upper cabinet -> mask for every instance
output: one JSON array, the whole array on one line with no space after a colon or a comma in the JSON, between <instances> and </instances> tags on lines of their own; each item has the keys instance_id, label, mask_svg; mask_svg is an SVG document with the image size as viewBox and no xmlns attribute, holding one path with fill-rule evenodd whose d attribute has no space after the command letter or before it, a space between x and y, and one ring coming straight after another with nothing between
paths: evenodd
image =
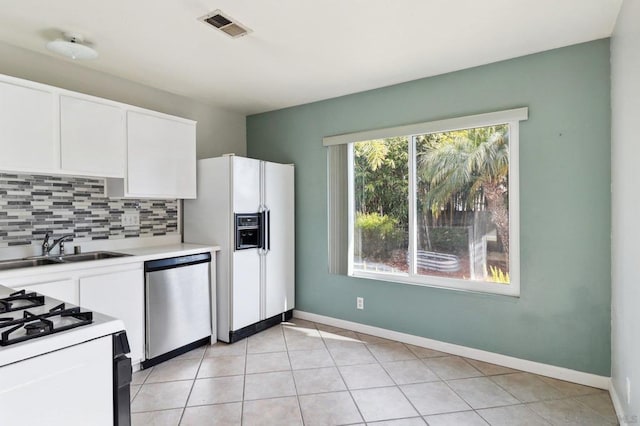
<instances>
[{"instance_id":1,"label":"upper cabinet","mask_svg":"<svg viewBox=\"0 0 640 426\"><path fill-rule=\"evenodd\" d=\"M0 81L0 169L13 171L40 172L50 173L58 169L57 156L57 150L54 143L55 130L54 125L54 114L55 104L53 94L45 90L36 89Z\"/></svg>"},{"instance_id":2,"label":"upper cabinet","mask_svg":"<svg viewBox=\"0 0 640 426\"><path fill-rule=\"evenodd\" d=\"M124 178L126 162L126 135L125 112L121 107L66 95L60 95L60 130L61 168L65 171L71 173L94 175L98 176Z\"/></svg>"},{"instance_id":3,"label":"upper cabinet","mask_svg":"<svg viewBox=\"0 0 640 426\"><path fill-rule=\"evenodd\" d=\"M149 194L160 197L189 198L196 198L196 160L195 127L192 122L171 117L163 117L129 110L127 114L127 167L128 171L127 180L127 196L137 196L143 194Z\"/></svg>"},{"instance_id":4,"label":"upper cabinet","mask_svg":"<svg viewBox=\"0 0 640 426\"><path fill-rule=\"evenodd\" d=\"M145 198L196 198L196 122L112 101L7 76L0 75L0 171L108 177L107 190L109 196Z\"/></svg>"}]
</instances>

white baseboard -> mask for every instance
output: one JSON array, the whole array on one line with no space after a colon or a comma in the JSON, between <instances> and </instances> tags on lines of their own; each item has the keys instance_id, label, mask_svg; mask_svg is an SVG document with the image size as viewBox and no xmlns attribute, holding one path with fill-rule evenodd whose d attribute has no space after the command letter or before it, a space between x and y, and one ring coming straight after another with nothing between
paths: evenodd
<instances>
[{"instance_id":1,"label":"white baseboard","mask_svg":"<svg viewBox=\"0 0 640 426\"><path fill-rule=\"evenodd\" d=\"M627 421L625 421L626 417L623 406L616 390L614 386L613 379L610 379L609 393L617 416L620 423L620 425L624 425L631 424Z\"/></svg>"},{"instance_id":2,"label":"white baseboard","mask_svg":"<svg viewBox=\"0 0 640 426\"><path fill-rule=\"evenodd\" d=\"M463 346L403 333L381 328L306 312L294 310L293 317L342 328L375 336L435 350L482 361L566 381L606 390L610 390L610 378L593 374L541 363Z\"/></svg>"}]
</instances>

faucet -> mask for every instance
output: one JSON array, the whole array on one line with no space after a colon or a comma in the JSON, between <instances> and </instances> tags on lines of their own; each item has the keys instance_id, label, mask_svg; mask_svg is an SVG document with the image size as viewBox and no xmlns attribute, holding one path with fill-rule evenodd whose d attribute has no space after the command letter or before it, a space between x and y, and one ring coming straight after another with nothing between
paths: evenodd
<instances>
[{"instance_id":1,"label":"faucet","mask_svg":"<svg viewBox=\"0 0 640 426\"><path fill-rule=\"evenodd\" d=\"M49 241L51 233L48 230L45 235L44 240L42 244L42 256L49 256L51 251L58 243L60 247L59 252L60 255L64 255L64 242L74 238L76 236L73 234L66 234L57 239L53 240L53 244L49 244Z\"/></svg>"}]
</instances>

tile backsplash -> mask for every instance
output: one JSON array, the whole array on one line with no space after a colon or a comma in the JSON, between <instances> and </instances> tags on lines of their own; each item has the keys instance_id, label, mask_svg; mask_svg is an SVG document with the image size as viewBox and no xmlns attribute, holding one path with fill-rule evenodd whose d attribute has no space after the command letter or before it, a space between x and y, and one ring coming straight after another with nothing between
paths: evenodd
<instances>
[{"instance_id":1,"label":"tile backsplash","mask_svg":"<svg viewBox=\"0 0 640 426\"><path fill-rule=\"evenodd\" d=\"M121 199L105 197L104 179L73 177L0 173L0 247L26 245L41 241L47 231L52 231L54 238L67 233L75 234L74 242L110 239L116 239L178 234L178 200ZM139 225L122 226L122 214L139 213Z\"/></svg>"}]
</instances>

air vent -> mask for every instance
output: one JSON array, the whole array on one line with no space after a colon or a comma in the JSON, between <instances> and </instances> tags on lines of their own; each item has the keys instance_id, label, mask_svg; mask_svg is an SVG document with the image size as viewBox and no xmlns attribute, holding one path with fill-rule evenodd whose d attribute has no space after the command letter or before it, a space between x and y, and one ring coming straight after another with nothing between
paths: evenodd
<instances>
[{"instance_id":1,"label":"air vent","mask_svg":"<svg viewBox=\"0 0 640 426\"><path fill-rule=\"evenodd\" d=\"M241 37L251 32L251 30L234 19L224 14L219 10L217 10L198 19L201 20L200 21L213 27L223 32L233 38Z\"/></svg>"}]
</instances>

